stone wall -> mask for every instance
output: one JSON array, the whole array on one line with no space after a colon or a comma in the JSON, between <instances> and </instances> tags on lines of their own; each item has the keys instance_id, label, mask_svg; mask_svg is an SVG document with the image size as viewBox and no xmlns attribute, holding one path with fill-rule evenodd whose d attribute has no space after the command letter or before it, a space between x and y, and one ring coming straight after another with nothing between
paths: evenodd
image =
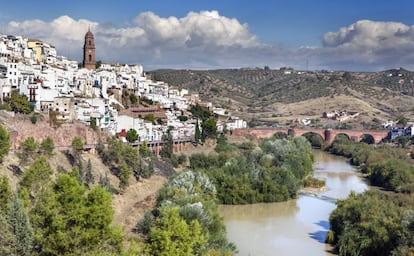
<instances>
[{"instance_id":1,"label":"stone wall","mask_svg":"<svg viewBox=\"0 0 414 256\"><path fill-rule=\"evenodd\" d=\"M80 137L85 145L92 144L98 144L100 137L105 141L106 134L100 134L84 124L80 122L76 121L69 124L63 124L57 128L50 127L48 116L39 116L38 120L34 125L30 120L29 116L17 114L13 117L3 112L0 115L0 123L7 128L10 133L11 137L12 149L17 149L21 142L31 136L39 143L48 136L52 138L54 143L55 147L70 147L74 137Z\"/></svg>"}]
</instances>

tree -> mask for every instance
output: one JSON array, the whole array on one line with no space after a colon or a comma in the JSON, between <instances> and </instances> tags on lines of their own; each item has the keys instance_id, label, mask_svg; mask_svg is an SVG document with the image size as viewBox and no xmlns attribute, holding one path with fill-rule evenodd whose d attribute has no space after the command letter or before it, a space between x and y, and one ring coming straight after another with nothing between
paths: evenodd
<instances>
[{"instance_id":1,"label":"tree","mask_svg":"<svg viewBox=\"0 0 414 256\"><path fill-rule=\"evenodd\" d=\"M9 216L9 221L11 225L16 242L15 249L17 255L23 255L21 256L31 255L32 243L34 234L33 229L29 221L29 217L26 211L17 194L14 194L11 206Z\"/></svg>"},{"instance_id":2,"label":"tree","mask_svg":"<svg viewBox=\"0 0 414 256\"><path fill-rule=\"evenodd\" d=\"M135 106L138 102L138 97L136 95L132 94L130 94L129 97L131 104L131 105Z\"/></svg>"},{"instance_id":3,"label":"tree","mask_svg":"<svg viewBox=\"0 0 414 256\"><path fill-rule=\"evenodd\" d=\"M150 155L152 154L150 149L149 149L147 144L145 140L144 142L140 144L139 148L139 152L140 156L145 158L146 157L152 156Z\"/></svg>"},{"instance_id":4,"label":"tree","mask_svg":"<svg viewBox=\"0 0 414 256\"><path fill-rule=\"evenodd\" d=\"M397 117L397 124L404 126L406 126L409 120L408 118L401 114L400 113Z\"/></svg>"},{"instance_id":5,"label":"tree","mask_svg":"<svg viewBox=\"0 0 414 256\"><path fill-rule=\"evenodd\" d=\"M96 118L91 118L90 121L90 127L94 130L96 130L97 126L97 122Z\"/></svg>"},{"instance_id":6,"label":"tree","mask_svg":"<svg viewBox=\"0 0 414 256\"><path fill-rule=\"evenodd\" d=\"M40 145L40 149L42 153L47 155L50 156L53 154L54 148L54 143L52 138L48 136L44 139L42 141Z\"/></svg>"},{"instance_id":7,"label":"tree","mask_svg":"<svg viewBox=\"0 0 414 256\"><path fill-rule=\"evenodd\" d=\"M136 130L131 128L132 129L129 129L126 135L126 140L130 143L137 141L139 136L138 135L137 131Z\"/></svg>"},{"instance_id":8,"label":"tree","mask_svg":"<svg viewBox=\"0 0 414 256\"><path fill-rule=\"evenodd\" d=\"M197 220L193 220L189 225L186 221L179 216L179 207L165 207L161 209L161 217L156 220L155 226L150 229L149 237L150 241L151 253L154 255L170 256L177 255L201 255L202 250L203 251L207 241L207 237L202 232L201 226Z\"/></svg>"},{"instance_id":9,"label":"tree","mask_svg":"<svg viewBox=\"0 0 414 256\"><path fill-rule=\"evenodd\" d=\"M50 180L50 175L52 174L52 170L46 158L45 157L41 157L37 159L36 159L32 165L24 172L23 177L20 182L20 186L28 188L28 189L37 190L46 185L48 180Z\"/></svg>"},{"instance_id":10,"label":"tree","mask_svg":"<svg viewBox=\"0 0 414 256\"><path fill-rule=\"evenodd\" d=\"M193 116L199 118L203 121L204 121L211 117L211 112L208 110L204 108L197 104L197 105L192 106L189 111L189 112L193 114Z\"/></svg>"},{"instance_id":11,"label":"tree","mask_svg":"<svg viewBox=\"0 0 414 256\"><path fill-rule=\"evenodd\" d=\"M43 202L35 205L32 212L33 220L36 231L35 248L38 248L38 255L120 255L122 252L122 241L123 239L121 230L112 226L113 215L112 198L110 194L103 188L99 186L95 187L88 192L83 185L78 182L76 177L66 174L59 174L56 180L52 185L49 196L43 198Z\"/></svg>"},{"instance_id":12,"label":"tree","mask_svg":"<svg viewBox=\"0 0 414 256\"><path fill-rule=\"evenodd\" d=\"M170 128L168 128L167 132L168 133L163 135L163 140L164 144L160 152L160 156L163 158L171 158L171 157L173 153L173 139Z\"/></svg>"},{"instance_id":13,"label":"tree","mask_svg":"<svg viewBox=\"0 0 414 256\"><path fill-rule=\"evenodd\" d=\"M406 148L409 141L410 141L410 137L408 136L397 136L399 137L395 138L395 140L399 147L404 148Z\"/></svg>"},{"instance_id":14,"label":"tree","mask_svg":"<svg viewBox=\"0 0 414 256\"><path fill-rule=\"evenodd\" d=\"M211 118L208 119L202 122L201 126L202 128L201 140L204 141L209 138L215 138L217 134L217 124L215 119Z\"/></svg>"},{"instance_id":15,"label":"tree","mask_svg":"<svg viewBox=\"0 0 414 256\"><path fill-rule=\"evenodd\" d=\"M85 182L88 187L90 187L90 185L94 183L95 179L94 181L94 176L92 170L92 164L90 159L88 159L88 160L85 176Z\"/></svg>"},{"instance_id":16,"label":"tree","mask_svg":"<svg viewBox=\"0 0 414 256\"><path fill-rule=\"evenodd\" d=\"M10 96L5 99L6 104L10 106L10 107L15 113L19 113L28 114L32 112L33 112L34 106L29 104L28 98L24 95L20 95L18 91L12 91L10 95Z\"/></svg>"},{"instance_id":17,"label":"tree","mask_svg":"<svg viewBox=\"0 0 414 256\"><path fill-rule=\"evenodd\" d=\"M199 143L199 142L201 138L201 134L199 125L198 118L195 126L195 143Z\"/></svg>"},{"instance_id":18,"label":"tree","mask_svg":"<svg viewBox=\"0 0 414 256\"><path fill-rule=\"evenodd\" d=\"M72 147L72 153L73 153L75 157L79 157L83 150L84 145L81 138L79 137L75 137L72 141L71 145Z\"/></svg>"},{"instance_id":19,"label":"tree","mask_svg":"<svg viewBox=\"0 0 414 256\"><path fill-rule=\"evenodd\" d=\"M119 178L120 182L119 186L121 189L125 189L129 184L129 180L131 173L132 175L132 170L130 166L129 166L124 162L121 166L119 174Z\"/></svg>"},{"instance_id":20,"label":"tree","mask_svg":"<svg viewBox=\"0 0 414 256\"><path fill-rule=\"evenodd\" d=\"M10 135L8 131L1 125L0 126L0 163L3 159L5 155L6 156L9 152L11 144L10 141Z\"/></svg>"},{"instance_id":21,"label":"tree","mask_svg":"<svg viewBox=\"0 0 414 256\"><path fill-rule=\"evenodd\" d=\"M0 176L0 214L3 212L7 212L9 208L9 204L11 199L12 193L9 183L9 180L7 176Z\"/></svg>"},{"instance_id":22,"label":"tree","mask_svg":"<svg viewBox=\"0 0 414 256\"><path fill-rule=\"evenodd\" d=\"M101 175L100 174L99 185L107 191L111 193L117 192L116 191L116 190L112 185L109 178L107 173L105 173L105 176Z\"/></svg>"},{"instance_id":23,"label":"tree","mask_svg":"<svg viewBox=\"0 0 414 256\"><path fill-rule=\"evenodd\" d=\"M16 245L16 237L14 236L12 228L10 224L5 215L0 212L0 225L1 229L0 236L0 255L16 255L15 247Z\"/></svg>"},{"instance_id":24,"label":"tree","mask_svg":"<svg viewBox=\"0 0 414 256\"><path fill-rule=\"evenodd\" d=\"M35 140L31 135L30 137L20 143L20 152L18 153L19 159L20 157L21 162L25 163L31 159L35 158L35 156L37 153L38 145Z\"/></svg>"},{"instance_id":25,"label":"tree","mask_svg":"<svg viewBox=\"0 0 414 256\"><path fill-rule=\"evenodd\" d=\"M152 123L155 124L155 119L154 114L148 114L144 116L143 119Z\"/></svg>"}]
</instances>

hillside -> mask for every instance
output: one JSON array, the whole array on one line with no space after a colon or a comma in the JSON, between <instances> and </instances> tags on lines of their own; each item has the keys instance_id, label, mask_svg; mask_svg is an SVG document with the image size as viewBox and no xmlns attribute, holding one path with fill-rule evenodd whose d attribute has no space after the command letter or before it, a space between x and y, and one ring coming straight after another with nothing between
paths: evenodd
<instances>
[{"instance_id":1,"label":"hillside","mask_svg":"<svg viewBox=\"0 0 414 256\"><path fill-rule=\"evenodd\" d=\"M412 103L414 99L414 73L401 68L379 72L348 72L340 71L298 72L287 69L275 70L255 68L257 69L234 69L198 71L192 70L160 70L149 72L153 79L165 81L170 85L188 89L192 92L198 93L203 101L211 101L216 106L227 108L234 114L245 118L250 121L272 121L283 125L286 120L294 120L304 118L320 118L323 112L338 110L356 111L361 113L361 117L356 120L355 125L362 122L384 121L394 119L396 115L401 114L414 121L413 108Z\"/></svg>"}]
</instances>

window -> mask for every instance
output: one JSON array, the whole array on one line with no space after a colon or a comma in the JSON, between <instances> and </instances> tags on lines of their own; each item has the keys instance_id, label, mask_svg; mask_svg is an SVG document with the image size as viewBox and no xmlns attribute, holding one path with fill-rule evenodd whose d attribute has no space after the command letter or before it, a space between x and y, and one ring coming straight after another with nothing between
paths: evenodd
<instances>
[{"instance_id":1,"label":"window","mask_svg":"<svg viewBox=\"0 0 414 256\"><path fill-rule=\"evenodd\" d=\"M91 41L89 39L88 44L89 42L89 46L91 46Z\"/></svg>"},{"instance_id":2,"label":"window","mask_svg":"<svg viewBox=\"0 0 414 256\"><path fill-rule=\"evenodd\" d=\"M90 53L88 57L89 61L90 63L92 60L92 55Z\"/></svg>"}]
</instances>

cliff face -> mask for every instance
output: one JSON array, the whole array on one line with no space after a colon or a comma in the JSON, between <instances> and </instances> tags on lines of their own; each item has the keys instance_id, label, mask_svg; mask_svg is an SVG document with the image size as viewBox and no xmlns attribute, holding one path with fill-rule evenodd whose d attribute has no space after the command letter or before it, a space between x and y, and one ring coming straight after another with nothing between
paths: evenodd
<instances>
[{"instance_id":1,"label":"cliff face","mask_svg":"<svg viewBox=\"0 0 414 256\"><path fill-rule=\"evenodd\" d=\"M85 145L90 144L97 144L100 139L105 140L106 135L97 132L80 122L75 122L68 124L62 124L60 127L56 128L51 127L48 116L44 115L39 116L38 121L34 124L30 121L30 117L28 116L16 114L14 116L5 112L0 112L0 122L10 133L11 137L12 149L17 149L21 142L31 136L39 143L48 136L52 138L54 143L55 147L70 147L74 137L80 137Z\"/></svg>"}]
</instances>

